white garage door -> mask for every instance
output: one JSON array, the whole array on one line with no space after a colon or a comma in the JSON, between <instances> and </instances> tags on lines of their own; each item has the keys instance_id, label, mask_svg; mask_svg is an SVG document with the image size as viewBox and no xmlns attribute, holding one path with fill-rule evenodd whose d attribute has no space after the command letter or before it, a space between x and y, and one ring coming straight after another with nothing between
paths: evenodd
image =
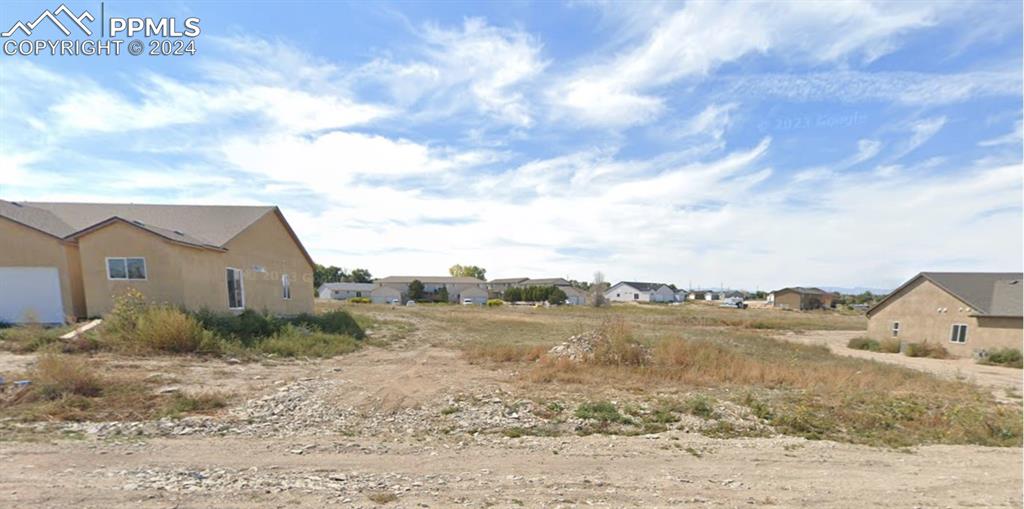
<instances>
[{"instance_id":1,"label":"white garage door","mask_svg":"<svg viewBox=\"0 0 1024 509\"><path fill-rule=\"evenodd\" d=\"M62 323L64 318L58 269L54 267L0 267L0 320L10 323L21 323L30 317L42 323Z\"/></svg>"}]
</instances>

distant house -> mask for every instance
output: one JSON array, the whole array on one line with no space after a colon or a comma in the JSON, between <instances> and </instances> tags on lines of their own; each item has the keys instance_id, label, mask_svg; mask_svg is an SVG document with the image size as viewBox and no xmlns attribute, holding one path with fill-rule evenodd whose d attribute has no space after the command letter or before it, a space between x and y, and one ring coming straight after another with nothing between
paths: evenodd
<instances>
[{"instance_id":1,"label":"distant house","mask_svg":"<svg viewBox=\"0 0 1024 509\"><path fill-rule=\"evenodd\" d=\"M671 302L675 300L675 291L666 284L645 282L627 282L623 281L614 285L604 292L605 299L614 302Z\"/></svg>"},{"instance_id":2,"label":"distant house","mask_svg":"<svg viewBox=\"0 0 1024 509\"><path fill-rule=\"evenodd\" d=\"M352 298L370 297L370 292L378 286L372 283L359 283L340 282L336 283L323 283L318 290L318 298L325 299L346 300Z\"/></svg>"},{"instance_id":3,"label":"distant house","mask_svg":"<svg viewBox=\"0 0 1024 509\"><path fill-rule=\"evenodd\" d=\"M868 311L868 336L877 339L895 338L902 341L919 342L926 341L943 345L953 355L964 357L998 348L1022 348L1024 294L1022 273L974 273L922 272L892 292Z\"/></svg>"},{"instance_id":4,"label":"distant house","mask_svg":"<svg viewBox=\"0 0 1024 509\"><path fill-rule=\"evenodd\" d=\"M587 293L580 289L570 286L561 286L557 287L566 294L567 298L566 300L568 304L575 305L584 305L587 301Z\"/></svg>"},{"instance_id":5,"label":"distant house","mask_svg":"<svg viewBox=\"0 0 1024 509\"><path fill-rule=\"evenodd\" d=\"M486 290L487 285L486 281L470 277L434 276L389 276L375 281L374 285L392 288L401 292L403 301L409 299L409 285L416 279L424 285L424 296L429 299L438 297L444 288L447 292L449 302L458 302L461 292L468 288L475 288Z\"/></svg>"},{"instance_id":6,"label":"distant house","mask_svg":"<svg viewBox=\"0 0 1024 509\"><path fill-rule=\"evenodd\" d=\"M704 300L710 300L708 297L712 292L700 290L691 290L687 295L687 300L695 301Z\"/></svg>"},{"instance_id":7,"label":"distant house","mask_svg":"<svg viewBox=\"0 0 1024 509\"><path fill-rule=\"evenodd\" d=\"M487 289L499 295L509 288L517 286L521 283L529 279L525 277L518 277L516 278L506 278L494 279L487 282Z\"/></svg>"},{"instance_id":8,"label":"distant house","mask_svg":"<svg viewBox=\"0 0 1024 509\"><path fill-rule=\"evenodd\" d=\"M567 296L567 303L573 305L584 305L587 301L587 296L586 292L572 286L571 282L563 278L508 278L491 280L487 284L489 289L498 297L503 296L504 292L513 287L520 288L535 286L556 287L562 290Z\"/></svg>"},{"instance_id":9,"label":"distant house","mask_svg":"<svg viewBox=\"0 0 1024 509\"><path fill-rule=\"evenodd\" d=\"M370 294L371 302L375 304L385 304L396 303L400 304L404 302L403 296L402 292L394 288L386 286L378 286L371 291Z\"/></svg>"},{"instance_id":10,"label":"distant house","mask_svg":"<svg viewBox=\"0 0 1024 509\"><path fill-rule=\"evenodd\" d=\"M480 287L473 286L469 286L460 290L457 296L457 302L465 304L467 300L474 304L485 304L488 298L488 292Z\"/></svg>"},{"instance_id":11,"label":"distant house","mask_svg":"<svg viewBox=\"0 0 1024 509\"><path fill-rule=\"evenodd\" d=\"M789 287L774 291L768 294L767 300L770 305L776 308L798 310L809 310L827 308L833 307L833 303L835 295L818 288L808 287Z\"/></svg>"},{"instance_id":12,"label":"distant house","mask_svg":"<svg viewBox=\"0 0 1024 509\"><path fill-rule=\"evenodd\" d=\"M247 308L285 316L313 312L314 290L312 280L314 263L277 206L234 206L16 202L0 200L0 321L53 323L110 313L116 296L132 288L149 300L187 309L238 313Z\"/></svg>"}]
</instances>

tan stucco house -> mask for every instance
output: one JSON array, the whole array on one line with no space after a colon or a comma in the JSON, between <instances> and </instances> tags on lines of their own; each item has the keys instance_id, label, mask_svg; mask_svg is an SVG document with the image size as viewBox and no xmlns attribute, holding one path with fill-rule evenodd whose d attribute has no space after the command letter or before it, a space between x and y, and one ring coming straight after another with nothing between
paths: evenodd
<instances>
[{"instance_id":1,"label":"tan stucco house","mask_svg":"<svg viewBox=\"0 0 1024 509\"><path fill-rule=\"evenodd\" d=\"M869 337L880 339L896 338L904 342L929 342L941 344L954 356L967 357L997 348L1022 348L1024 329L1022 325L1022 273L971 273L923 272L896 289L867 312Z\"/></svg>"},{"instance_id":2,"label":"tan stucco house","mask_svg":"<svg viewBox=\"0 0 1024 509\"><path fill-rule=\"evenodd\" d=\"M772 307L784 309L801 310L809 310L825 308L829 308L833 306L834 298L834 294L825 291L818 288L810 287L789 287L776 290L769 294L767 300Z\"/></svg>"},{"instance_id":3,"label":"tan stucco house","mask_svg":"<svg viewBox=\"0 0 1024 509\"><path fill-rule=\"evenodd\" d=\"M14 202L0 200L0 320L17 323L28 318L45 323L102 315L112 310L114 296L132 287L152 301L196 310L205 308L217 312L237 312L247 308L282 315L313 312L313 261L278 208L273 206L212 206Z\"/></svg>"}]
</instances>

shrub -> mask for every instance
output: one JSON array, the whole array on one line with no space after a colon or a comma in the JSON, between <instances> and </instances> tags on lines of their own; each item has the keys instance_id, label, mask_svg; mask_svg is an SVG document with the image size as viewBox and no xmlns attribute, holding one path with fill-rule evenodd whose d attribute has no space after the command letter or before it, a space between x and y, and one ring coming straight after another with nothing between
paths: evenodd
<instances>
[{"instance_id":1,"label":"shrub","mask_svg":"<svg viewBox=\"0 0 1024 509\"><path fill-rule=\"evenodd\" d=\"M592 362L605 365L617 365L640 366L646 365L650 360L650 354L647 347L634 337L629 327L622 320L604 323L598 333L605 339L596 346L593 353Z\"/></svg>"},{"instance_id":2,"label":"shrub","mask_svg":"<svg viewBox=\"0 0 1024 509\"><path fill-rule=\"evenodd\" d=\"M165 405L161 412L162 416L177 417L182 414L197 413L207 413L213 410L224 408L227 404L225 397L215 393L195 394L175 393Z\"/></svg>"},{"instance_id":3,"label":"shrub","mask_svg":"<svg viewBox=\"0 0 1024 509\"><path fill-rule=\"evenodd\" d=\"M212 333L204 329L198 320L175 308L163 306L156 306L145 309L139 316L134 334L120 340L129 345L149 350L176 353L190 353L199 351L204 347L213 344Z\"/></svg>"},{"instance_id":4,"label":"shrub","mask_svg":"<svg viewBox=\"0 0 1024 509\"><path fill-rule=\"evenodd\" d=\"M114 304L112 310L104 319L104 329L109 333L120 338L127 338L134 334L141 315L149 306L143 294L134 288L130 288L114 297Z\"/></svg>"},{"instance_id":5,"label":"shrub","mask_svg":"<svg viewBox=\"0 0 1024 509\"><path fill-rule=\"evenodd\" d=\"M36 324L28 324L28 325L9 327L11 328L0 329L0 349L8 350L18 353L26 353L38 351L52 344L60 341L59 336L63 329L48 329Z\"/></svg>"},{"instance_id":6,"label":"shrub","mask_svg":"<svg viewBox=\"0 0 1024 509\"><path fill-rule=\"evenodd\" d=\"M690 398L686 401L685 406L686 411L693 415L707 419L712 417L714 414L714 401L713 399L703 395L698 395Z\"/></svg>"},{"instance_id":7,"label":"shrub","mask_svg":"<svg viewBox=\"0 0 1024 509\"><path fill-rule=\"evenodd\" d=\"M900 340L891 338L880 341L879 346L879 351L883 353L899 353L901 345Z\"/></svg>"},{"instance_id":8,"label":"shrub","mask_svg":"<svg viewBox=\"0 0 1024 509\"><path fill-rule=\"evenodd\" d=\"M217 313L207 310L202 310L191 315L206 329L221 337L237 339L243 345L249 347L253 345L263 338L269 337L279 331L282 325L281 321L272 316L246 309L238 315Z\"/></svg>"},{"instance_id":9,"label":"shrub","mask_svg":"<svg viewBox=\"0 0 1024 509\"><path fill-rule=\"evenodd\" d=\"M606 401L588 402L580 404L575 411L575 416L580 419L593 420L605 423L629 423L632 421L627 417L622 415L613 403Z\"/></svg>"},{"instance_id":10,"label":"shrub","mask_svg":"<svg viewBox=\"0 0 1024 509\"><path fill-rule=\"evenodd\" d=\"M371 303L371 299L367 297L356 297L348 299L348 302L355 304L367 304Z\"/></svg>"},{"instance_id":11,"label":"shrub","mask_svg":"<svg viewBox=\"0 0 1024 509\"><path fill-rule=\"evenodd\" d=\"M912 342L906 344L905 355L912 357L926 357L938 359L943 359L948 357L948 352L943 346L925 341L926 342Z\"/></svg>"},{"instance_id":12,"label":"shrub","mask_svg":"<svg viewBox=\"0 0 1024 509\"><path fill-rule=\"evenodd\" d=\"M486 306L491 307L495 307L502 306L505 302L499 299L490 299L486 301Z\"/></svg>"},{"instance_id":13,"label":"shrub","mask_svg":"<svg viewBox=\"0 0 1024 509\"><path fill-rule=\"evenodd\" d=\"M1013 348L1003 348L990 351L987 355L977 361L982 364L1020 368L1024 367L1024 359L1021 350Z\"/></svg>"},{"instance_id":14,"label":"shrub","mask_svg":"<svg viewBox=\"0 0 1024 509\"><path fill-rule=\"evenodd\" d=\"M275 335L258 343L256 347L260 352L287 357L316 357L327 358L352 352L359 348L359 343L353 338L349 336L326 333L316 329L293 325L286 325Z\"/></svg>"},{"instance_id":15,"label":"shrub","mask_svg":"<svg viewBox=\"0 0 1024 509\"><path fill-rule=\"evenodd\" d=\"M876 352L880 350L880 343L876 340L864 337L856 337L850 339L847 345L849 349L866 350Z\"/></svg>"},{"instance_id":16,"label":"shrub","mask_svg":"<svg viewBox=\"0 0 1024 509\"><path fill-rule=\"evenodd\" d=\"M326 333L347 335L357 339L364 339L365 333L355 320L346 312L342 310L333 310L319 315L302 314L286 321L292 324L315 328Z\"/></svg>"},{"instance_id":17,"label":"shrub","mask_svg":"<svg viewBox=\"0 0 1024 509\"><path fill-rule=\"evenodd\" d=\"M45 354L39 357L35 367L30 371L29 378L33 385L33 392L44 399L53 400L68 396L97 397L102 391L103 381L100 375L89 365L87 360L58 354Z\"/></svg>"}]
</instances>

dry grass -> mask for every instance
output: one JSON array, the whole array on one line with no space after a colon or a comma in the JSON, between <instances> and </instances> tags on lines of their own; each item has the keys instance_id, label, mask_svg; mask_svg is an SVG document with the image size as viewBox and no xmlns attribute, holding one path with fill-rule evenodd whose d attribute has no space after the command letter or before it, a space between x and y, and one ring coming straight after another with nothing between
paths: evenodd
<instances>
[{"instance_id":1,"label":"dry grass","mask_svg":"<svg viewBox=\"0 0 1024 509\"><path fill-rule=\"evenodd\" d=\"M599 325L608 341L597 350L592 360L582 363L537 354L554 343L505 337L494 344L470 343L465 349L468 358L502 362L530 363L521 369L523 381L538 387L558 386L560 391L573 390L585 397L606 397L625 391L635 394L701 389L748 408L780 432L812 438L881 445L904 446L925 443L967 443L1002 446L1021 445L1021 409L998 404L977 388L897 366L831 354L826 347L777 341L752 328L693 327L654 331L647 322L620 316ZM702 396L678 403L690 413L701 415L712 408ZM723 437L743 433L732 430L722 430ZM558 330L579 328L562 324Z\"/></svg>"},{"instance_id":2,"label":"dry grass","mask_svg":"<svg viewBox=\"0 0 1024 509\"><path fill-rule=\"evenodd\" d=\"M910 357L925 357L939 359L945 359L949 357L948 351L941 345L935 343L931 343L927 342L912 342L905 345L904 354Z\"/></svg>"},{"instance_id":3,"label":"dry grass","mask_svg":"<svg viewBox=\"0 0 1024 509\"><path fill-rule=\"evenodd\" d=\"M174 417L194 413L207 413L226 405L226 397L219 394L188 394L184 393L160 394L156 391L160 381L154 380L147 381L138 377L104 375L95 359L52 353L40 355L35 366L19 377L32 382L28 387L7 392L0 399L0 416L25 421L81 421L144 420L168 416Z\"/></svg>"}]
</instances>

